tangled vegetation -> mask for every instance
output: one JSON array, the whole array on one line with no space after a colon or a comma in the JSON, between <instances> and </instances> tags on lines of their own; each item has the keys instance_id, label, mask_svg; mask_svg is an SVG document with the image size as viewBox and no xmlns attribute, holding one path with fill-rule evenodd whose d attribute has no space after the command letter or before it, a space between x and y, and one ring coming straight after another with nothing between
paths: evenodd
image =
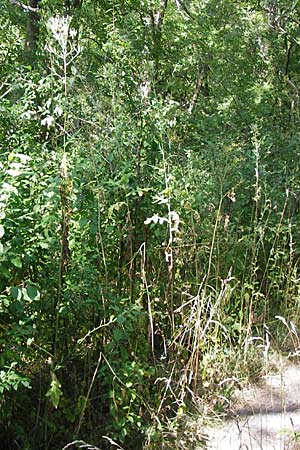
<instances>
[{"instance_id":1,"label":"tangled vegetation","mask_svg":"<svg viewBox=\"0 0 300 450\"><path fill-rule=\"evenodd\" d=\"M260 361L266 361L271 342L283 340L289 354L297 355L300 294L298 265L300 250L299 221L300 172L299 167L299 99L300 3L286 0L39 0L2 0L0 7L0 138L0 439L3 450L54 450L70 448L109 449L196 449L206 444L202 424L211 413L222 410L235 382L258 371Z\"/></svg>"}]
</instances>

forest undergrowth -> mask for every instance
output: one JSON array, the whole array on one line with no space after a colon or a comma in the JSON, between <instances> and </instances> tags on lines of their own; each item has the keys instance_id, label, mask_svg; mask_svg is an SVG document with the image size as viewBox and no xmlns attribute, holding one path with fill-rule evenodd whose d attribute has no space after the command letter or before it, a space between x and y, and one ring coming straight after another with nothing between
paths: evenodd
<instances>
[{"instance_id":1,"label":"forest undergrowth","mask_svg":"<svg viewBox=\"0 0 300 450\"><path fill-rule=\"evenodd\" d=\"M0 259L0 440L3 450L121 449L126 450L193 450L205 445L205 426L226 413L233 390L271 369L277 351L296 363L299 356L299 245L299 42L298 17L300 5L286 0L241 2L213 0L198 1L82 0L31 0L27 2L7 1L0 4Z\"/></svg>"}]
</instances>

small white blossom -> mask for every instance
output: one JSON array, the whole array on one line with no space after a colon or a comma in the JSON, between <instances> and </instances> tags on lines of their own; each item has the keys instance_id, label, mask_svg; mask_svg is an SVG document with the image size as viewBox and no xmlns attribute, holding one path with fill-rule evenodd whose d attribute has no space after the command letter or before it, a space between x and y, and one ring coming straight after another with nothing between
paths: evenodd
<instances>
[{"instance_id":1,"label":"small white blossom","mask_svg":"<svg viewBox=\"0 0 300 450\"><path fill-rule=\"evenodd\" d=\"M54 122L54 118L52 116L48 115L43 119L42 118L41 124L45 126L49 129L52 125Z\"/></svg>"},{"instance_id":2,"label":"small white blossom","mask_svg":"<svg viewBox=\"0 0 300 450\"><path fill-rule=\"evenodd\" d=\"M57 105L54 110L54 114L59 117L62 116L63 112L63 109L58 105Z\"/></svg>"}]
</instances>

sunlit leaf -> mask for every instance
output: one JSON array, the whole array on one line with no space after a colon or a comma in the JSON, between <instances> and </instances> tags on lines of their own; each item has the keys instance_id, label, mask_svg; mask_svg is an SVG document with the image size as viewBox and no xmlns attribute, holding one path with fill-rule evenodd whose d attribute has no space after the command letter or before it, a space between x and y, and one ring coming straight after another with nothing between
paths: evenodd
<instances>
[{"instance_id":1,"label":"sunlit leaf","mask_svg":"<svg viewBox=\"0 0 300 450\"><path fill-rule=\"evenodd\" d=\"M20 288L16 287L11 287L10 290L10 294L14 299L19 300L21 299L22 295L22 290Z\"/></svg>"},{"instance_id":2,"label":"sunlit leaf","mask_svg":"<svg viewBox=\"0 0 300 450\"><path fill-rule=\"evenodd\" d=\"M20 257L15 257L10 259L12 264L16 267L18 268L22 268L22 261Z\"/></svg>"},{"instance_id":3,"label":"sunlit leaf","mask_svg":"<svg viewBox=\"0 0 300 450\"><path fill-rule=\"evenodd\" d=\"M58 405L59 405L60 399L63 394L62 390L61 389L61 385L57 377L54 372L51 372L51 380L50 387L46 395L50 400L53 406L57 409Z\"/></svg>"}]
</instances>

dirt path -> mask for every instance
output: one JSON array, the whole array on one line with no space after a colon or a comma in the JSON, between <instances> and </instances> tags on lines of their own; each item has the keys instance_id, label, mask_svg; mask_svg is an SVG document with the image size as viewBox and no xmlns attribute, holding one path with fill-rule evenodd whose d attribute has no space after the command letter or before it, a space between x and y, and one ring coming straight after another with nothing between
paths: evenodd
<instances>
[{"instance_id":1,"label":"dirt path","mask_svg":"<svg viewBox=\"0 0 300 450\"><path fill-rule=\"evenodd\" d=\"M300 432L300 366L286 365L278 373L265 376L258 385L245 389L237 393L232 408L232 419L224 421L221 426L208 429L209 442L207 447L211 450L293 450L300 449L300 441L295 445Z\"/></svg>"}]
</instances>

